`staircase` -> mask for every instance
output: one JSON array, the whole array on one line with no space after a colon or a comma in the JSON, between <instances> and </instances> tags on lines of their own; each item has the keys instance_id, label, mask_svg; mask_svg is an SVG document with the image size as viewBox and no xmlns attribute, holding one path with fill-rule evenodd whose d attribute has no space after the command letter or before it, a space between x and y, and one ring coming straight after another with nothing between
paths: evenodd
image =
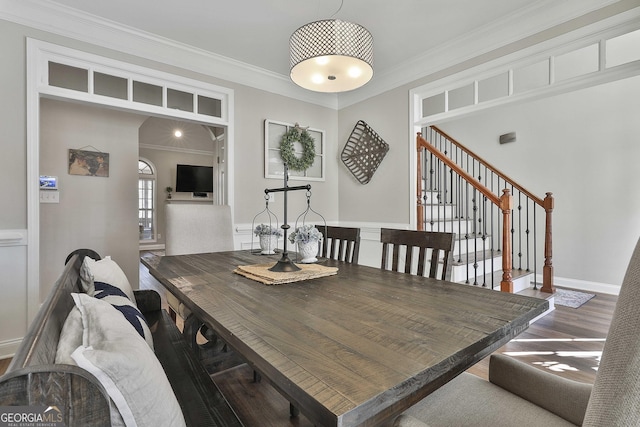
<instances>
[{"instance_id":1,"label":"staircase","mask_svg":"<svg viewBox=\"0 0 640 427\"><path fill-rule=\"evenodd\" d=\"M417 138L418 158L418 230L453 232L457 235L453 259L452 281L517 293L539 290L535 278L541 263L537 252L544 252L542 295L553 295L553 271L551 263L551 212L553 208L553 199L550 192L544 199L536 197L475 154L436 127L428 127L423 130L426 139L419 133ZM538 242L544 243L544 251L538 251Z\"/></svg>"},{"instance_id":2,"label":"staircase","mask_svg":"<svg viewBox=\"0 0 640 427\"><path fill-rule=\"evenodd\" d=\"M451 281L485 288L500 291L500 284L502 280L502 255L501 251L484 247L490 236L484 237L474 234L472 221L468 219L458 221L455 205L441 206L435 194L431 193L426 199L425 211L429 213L436 213L435 217L425 216L426 220L425 231L432 231L455 232L456 236L452 266ZM511 269L513 293L549 300L549 310L531 322L532 323L554 310L554 293L542 292L535 284L535 276L533 271L521 269ZM429 201L434 201L433 206Z\"/></svg>"},{"instance_id":3,"label":"staircase","mask_svg":"<svg viewBox=\"0 0 640 427\"><path fill-rule=\"evenodd\" d=\"M475 232L472 220L468 219L459 219L456 206L451 204L444 205L440 203L437 193L429 192L425 200L425 231L453 232L457 234L453 254L453 264L451 281L485 287L499 290L502 277L502 253L494 248L488 247L486 242L491 240L488 235L483 237ZM517 269L511 271L515 294L530 287L534 279L533 272Z\"/></svg>"}]
</instances>

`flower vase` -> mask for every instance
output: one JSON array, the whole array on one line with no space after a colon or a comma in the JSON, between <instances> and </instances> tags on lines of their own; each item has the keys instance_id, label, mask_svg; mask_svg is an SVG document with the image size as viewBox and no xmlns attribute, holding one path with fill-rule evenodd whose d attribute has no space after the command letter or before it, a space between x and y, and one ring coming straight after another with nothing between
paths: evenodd
<instances>
[{"instance_id":1,"label":"flower vase","mask_svg":"<svg viewBox=\"0 0 640 427\"><path fill-rule=\"evenodd\" d=\"M312 263L317 261L316 255L318 254L318 240L305 243L298 242L298 249L299 253L302 257L301 263Z\"/></svg>"},{"instance_id":2,"label":"flower vase","mask_svg":"<svg viewBox=\"0 0 640 427\"><path fill-rule=\"evenodd\" d=\"M275 254L275 250L277 246L277 242L278 236L273 234L269 235L263 235L259 236L261 252L261 254L265 255L270 254Z\"/></svg>"}]
</instances>

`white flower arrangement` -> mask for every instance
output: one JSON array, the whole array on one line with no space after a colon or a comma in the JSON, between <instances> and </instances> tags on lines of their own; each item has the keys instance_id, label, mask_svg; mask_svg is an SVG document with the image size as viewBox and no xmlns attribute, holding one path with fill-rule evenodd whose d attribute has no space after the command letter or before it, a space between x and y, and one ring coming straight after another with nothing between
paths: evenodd
<instances>
[{"instance_id":1,"label":"white flower arrangement","mask_svg":"<svg viewBox=\"0 0 640 427\"><path fill-rule=\"evenodd\" d=\"M291 243L305 243L318 241L322 239L322 235L316 227L312 225L304 225L297 228L288 238Z\"/></svg>"},{"instance_id":2,"label":"white flower arrangement","mask_svg":"<svg viewBox=\"0 0 640 427\"><path fill-rule=\"evenodd\" d=\"M254 232L255 236L266 236L273 235L279 237L281 237L283 233L281 229L279 228L264 224L260 224L255 227Z\"/></svg>"}]
</instances>

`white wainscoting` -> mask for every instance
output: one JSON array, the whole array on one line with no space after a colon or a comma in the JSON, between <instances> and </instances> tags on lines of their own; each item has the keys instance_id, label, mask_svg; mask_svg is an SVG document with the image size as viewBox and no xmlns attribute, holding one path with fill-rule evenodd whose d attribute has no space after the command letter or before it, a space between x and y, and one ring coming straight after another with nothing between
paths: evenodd
<instances>
[{"instance_id":1,"label":"white wainscoting","mask_svg":"<svg viewBox=\"0 0 640 427\"><path fill-rule=\"evenodd\" d=\"M327 225L350 227L359 227L361 230L361 241L359 257L359 264L376 267L380 266L382 250L380 242L380 228L409 229L409 224L388 223L384 223L328 222ZM234 231L234 235L235 247L239 249L252 249L252 237L253 239L253 249L259 248L259 244L257 238L252 235L251 224L236 224ZM280 239L277 246L282 249L283 239ZM287 247L291 252L295 249L291 247Z\"/></svg>"},{"instance_id":2,"label":"white wainscoting","mask_svg":"<svg viewBox=\"0 0 640 427\"><path fill-rule=\"evenodd\" d=\"M409 224L389 223L328 222L327 225L337 225L347 227L359 227L361 230L361 243L359 257L359 264L375 267L379 267L381 262L382 250L382 246L380 242L380 228L410 229ZM594 282L561 277L556 276L554 279L555 286L570 288L583 291L617 295L621 286L618 285ZM258 249L259 247L257 238L253 237L251 231L251 223L247 224L237 224L234 230L235 247L238 249L251 249L253 240L253 248ZM542 275L538 275L537 282L542 284ZM279 239L278 248L282 248L282 239Z\"/></svg>"},{"instance_id":3,"label":"white wainscoting","mask_svg":"<svg viewBox=\"0 0 640 427\"><path fill-rule=\"evenodd\" d=\"M0 290L2 297L0 301L0 358L10 357L14 354L27 331L28 324L27 313L27 230L0 230L0 270L2 274L0 278Z\"/></svg>"}]
</instances>

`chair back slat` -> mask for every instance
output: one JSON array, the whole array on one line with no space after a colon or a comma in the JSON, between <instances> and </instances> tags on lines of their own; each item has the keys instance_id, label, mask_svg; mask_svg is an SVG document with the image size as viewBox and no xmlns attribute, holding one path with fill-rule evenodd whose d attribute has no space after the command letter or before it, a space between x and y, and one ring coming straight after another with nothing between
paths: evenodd
<instances>
[{"instance_id":1,"label":"chair back slat","mask_svg":"<svg viewBox=\"0 0 640 427\"><path fill-rule=\"evenodd\" d=\"M382 253L381 268L407 273L411 273L414 262L414 248L418 248L418 255L416 275L425 276L426 263L429 262L429 268L428 277L449 280L451 276L451 262L455 237L455 233L432 232L381 228ZM404 248L404 263L401 259L401 248ZM439 265L442 265L441 276L437 274ZM391 266L389 269L389 255L391 251ZM401 264L405 264L403 270L398 270ZM430 258L426 259L430 252Z\"/></svg>"},{"instance_id":2,"label":"chair back slat","mask_svg":"<svg viewBox=\"0 0 640 427\"><path fill-rule=\"evenodd\" d=\"M358 263L360 244L360 229L352 227L323 226L315 226L323 235L323 241L321 255L323 257L355 264Z\"/></svg>"}]
</instances>

